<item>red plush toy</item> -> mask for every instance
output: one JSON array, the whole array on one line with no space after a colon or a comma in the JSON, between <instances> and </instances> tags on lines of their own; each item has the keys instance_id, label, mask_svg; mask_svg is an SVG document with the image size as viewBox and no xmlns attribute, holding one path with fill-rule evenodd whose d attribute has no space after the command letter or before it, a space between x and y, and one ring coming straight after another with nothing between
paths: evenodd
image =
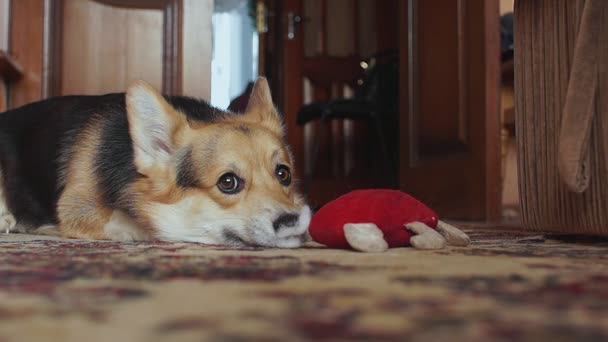
<instances>
[{"instance_id":1,"label":"red plush toy","mask_svg":"<svg viewBox=\"0 0 608 342\"><path fill-rule=\"evenodd\" d=\"M435 212L411 196L398 190L378 189L352 191L330 202L321 208L312 218L309 228L309 232L313 240L332 248L353 249L369 252L380 252L389 248L410 246L423 249L443 248L446 244L462 246L468 245L469 239L467 235L458 229L439 220Z\"/></svg>"}]
</instances>

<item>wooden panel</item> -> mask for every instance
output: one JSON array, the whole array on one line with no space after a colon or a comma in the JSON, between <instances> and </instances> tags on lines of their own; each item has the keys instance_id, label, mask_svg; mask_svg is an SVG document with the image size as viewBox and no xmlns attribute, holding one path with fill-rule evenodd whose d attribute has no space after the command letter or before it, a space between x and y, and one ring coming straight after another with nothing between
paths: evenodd
<instances>
[{"instance_id":1,"label":"wooden panel","mask_svg":"<svg viewBox=\"0 0 608 342\"><path fill-rule=\"evenodd\" d=\"M398 48L398 26L399 18L398 3L403 0L384 0L382 1L377 1L375 5L376 9L375 11L376 15L376 36L373 38L377 47L377 52L384 52L388 50L393 50ZM362 29L361 34L364 35L363 27Z\"/></svg>"},{"instance_id":2,"label":"wooden panel","mask_svg":"<svg viewBox=\"0 0 608 342\"><path fill-rule=\"evenodd\" d=\"M183 21L183 63L182 78L183 80L182 93L192 96L198 97L209 100L211 93L212 26L213 0L184 0Z\"/></svg>"},{"instance_id":3,"label":"wooden panel","mask_svg":"<svg viewBox=\"0 0 608 342\"><path fill-rule=\"evenodd\" d=\"M110 6L91 1L75 0L63 0L63 24L62 71L61 94L98 94L125 90L129 83L138 79L146 80L158 89L162 89L163 43L163 11L153 9L129 9Z\"/></svg>"},{"instance_id":4,"label":"wooden panel","mask_svg":"<svg viewBox=\"0 0 608 342\"><path fill-rule=\"evenodd\" d=\"M500 172L499 97L499 42L498 0L436 0L432 8L427 1L408 0L400 3L400 64L401 120L400 185L402 189L413 194L435 208L441 216L462 219L489 219L498 218L500 214Z\"/></svg>"},{"instance_id":5,"label":"wooden panel","mask_svg":"<svg viewBox=\"0 0 608 342\"><path fill-rule=\"evenodd\" d=\"M323 0L307 0L302 3L303 9L304 21L302 27L304 50L305 57L313 57L325 54L324 48L325 44L324 28L325 22L323 19Z\"/></svg>"},{"instance_id":6,"label":"wooden panel","mask_svg":"<svg viewBox=\"0 0 608 342\"><path fill-rule=\"evenodd\" d=\"M166 0L162 5L153 7L163 9L163 38L162 57L163 55L162 68L163 85L162 89L165 94L173 94L175 95L182 94L183 70L182 64L183 60L183 35L182 37L184 23L183 20L183 0ZM210 16L205 16L204 13L198 13L201 15L200 19L209 19L208 23L210 24L211 20Z\"/></svg>"},{"instance_id":7,"label":"wooden panel","mask_svg":"<svg viewBox=\"0 0 608 342\"><path fill-rule=\"evenodd\" d=\"M127 0L123 1L103 0L22 0L13 2L11 9L11 52L25 71L25 77L11 87L11 107L18 106L46 97L74 93L78 94L122 91L131 79L144 78L168 94L181 94L185 90L189 95L210 98L211 28L212 0ZM189 10L184 15L184 6Z\"/></svg>"},{"instance_id":8,"label":"wooden panel","mask_svg":"<svg viewBox=\"0 0 608 342\"><path fill-rule=\"evenodd\" d=\"M24 76L17 82L11 85L10 100L10 106L15 107L41 99L42 95L43 71L43 42L44 4L44 0L18 0L11 3L11 22L10 53L22 67L24 71Z\"/></svg>"},{"instance_id":9,"label":"wooden panel","mask_svg":"<svg viewBox=\"0 0 608 342\"><path fill-rule=\"evenodd\" d=\"M356 53L355 41L359 38L355 31L355 20L357 20L355 13L356 2L351 0L331 0L327 2L327 16L325 21L327 25L326 33L327 35L327 55L334 57L343 57L350 56Z\"/></svg>"},{"instance_id":10,"label":"wooden panel","mask_svg":"<svg viewBox=\"0 0 608 342\"><path fill-rule=\"evenodd\" d=\"M368 57L374 54L378 51L378 41L376 37L378 31L377 26L377 22L376 7L386 1L364 0L358 0L358 12L363 15L359 15L358 22L360 35L359 36L359 49L358 54L363 57ZM392 43L396 44L396 40ZM394 13L395 17L396 13Z\"/></svg>"},{"instance_id":11,"label":"wooden panel","mask_svg":"<svg viewBox=\"0 0 608 342\"><path fill-rule=\"evenodd\" d=\"M417 15L420 19L415 22L416 38L416 49L414 62L418 70L422 70L425 74L419 73L414 79L417 103L415 122L419 140L414 142L418 158L436 158L438 154L467 152L468 148L466 120L464 111L468 110L466 102L466 74L463 66L466 51L463 45L463 23L466 19L463 10L464 0L436 0L431 2L427 1L418 1ZM424 20L427 18L434 18L434 20Z\"/></svg>"}]
</instances>

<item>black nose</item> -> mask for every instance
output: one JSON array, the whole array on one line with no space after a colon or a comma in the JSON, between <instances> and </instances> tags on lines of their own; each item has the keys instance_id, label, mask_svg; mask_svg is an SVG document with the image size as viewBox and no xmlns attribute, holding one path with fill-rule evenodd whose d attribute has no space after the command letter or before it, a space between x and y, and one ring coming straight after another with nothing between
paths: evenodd
<instances>
[{"instance_id":1,"label":"black nose","mask_svg":"<svg viewBox=\"0 0 608 342\"><path fill-rule=\"evenodd\" d=\"M273 223L273 227L275 231L277 231L283 226L291 227L295 225L297 223L298 219L298 215L294 214L289 214L288 212L287 214L283 214L276 219Z\"/></svg>"}]
</instances>

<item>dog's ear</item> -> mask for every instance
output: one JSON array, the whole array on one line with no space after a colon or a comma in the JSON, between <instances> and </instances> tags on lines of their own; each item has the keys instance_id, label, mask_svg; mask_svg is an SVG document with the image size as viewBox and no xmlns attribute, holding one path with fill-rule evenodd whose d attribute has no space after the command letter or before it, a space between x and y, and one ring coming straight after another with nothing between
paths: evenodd
<instances>
[{"instance_id":1,"label":"dog's ear","mask_svg":"<svg viewBox=\"0 0 608 342\"><path fill-rule=\"evenodd\" d=\"M188 125L184 116L173 108L158 91L145 81L136 81L129 86L126 95L126 101L129 129L133 143L134 155L134 162L138 172L147 175L155 169L168 167L170 158L177 149L175 145L176 135Z\"/></svg>"},{"instance_id":2,"label":"dog's ear","mask_svg":"<svg viewBox=\"0 0 608 342\"><path fill-rule=\"evenodd\" d=\"M243 116L243 120L254 123L259 123L278 134L283 135L284 131L282 120L274 105L267 80L263 77L258 77L253 87L245 112Z\"/></svg>"}]
</instances>

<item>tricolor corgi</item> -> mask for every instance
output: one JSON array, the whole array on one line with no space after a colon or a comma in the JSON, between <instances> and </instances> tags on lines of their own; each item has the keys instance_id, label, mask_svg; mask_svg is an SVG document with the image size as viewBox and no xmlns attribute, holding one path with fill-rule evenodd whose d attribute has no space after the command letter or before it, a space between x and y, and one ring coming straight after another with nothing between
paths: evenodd
<instances>
[{"instance_id":1,"label":"tricolor corgi","mask_svg":"<svg viewBox=\"0 0 608 342\"><path fill-rule=\"evenodd\" d=\"M163 96L143 80L130 85L126 92L96 96L69 96L52 98L15 109L0 114L0 230L8 232L54 233L73 238L118 240L123 241L148 240L185 241L234 246L299 247L307 240L311 212L297 188L293 174L293 158L285 141L282 120L273 104L266 79L260 77L255 84L245 113L233 113L217 109L202 101L187 97Z\"/></svg>"}]
</instances>

